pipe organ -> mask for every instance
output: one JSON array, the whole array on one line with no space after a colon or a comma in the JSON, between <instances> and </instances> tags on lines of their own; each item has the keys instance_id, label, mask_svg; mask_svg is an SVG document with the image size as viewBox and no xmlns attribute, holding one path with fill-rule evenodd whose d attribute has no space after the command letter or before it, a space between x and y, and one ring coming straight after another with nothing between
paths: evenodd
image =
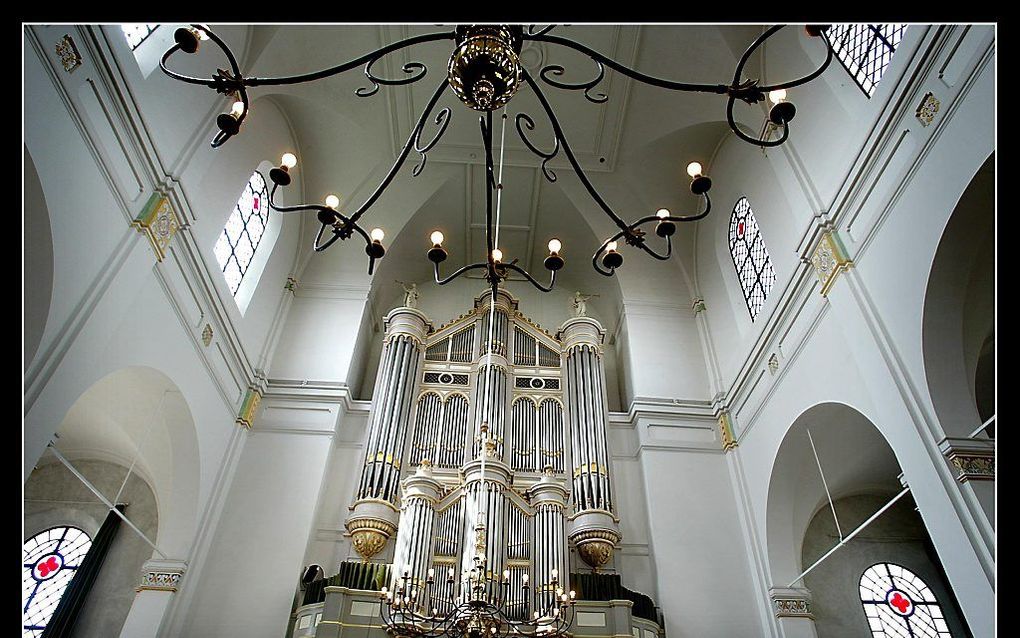
<instances>
[{"instance_id":1,"label":"pipe organ","mask_svg":"<svg viewBox=\"0 0 1020 638\"><path fill-rule=\"evenodd\" d=\"M538 596L554 596L558 585L566 586L569 569L568 539L577 547L578 555L596 569L607 564L620 537L614 510L606 439L607 413L604 369L601 357L602 327L593 319L579 316L564 323L556 337L546 332L518 311L518 301L501 289L493 302L488 290L475 299L473 310L436 329L417 308L396 308L387 315L385 340L375 386L360 480L346 525L355 551L365 560L392 561L391 577L422 580L434 573L432 600L419 602L442 611L450 608L475 566L475 552L485 553L485 587L494 596L504 579L511 581L510 592L520 592L525 581ZM523 598L510 601L509 610L521 616L528 612Z\"/></svg>"}]
</instances>

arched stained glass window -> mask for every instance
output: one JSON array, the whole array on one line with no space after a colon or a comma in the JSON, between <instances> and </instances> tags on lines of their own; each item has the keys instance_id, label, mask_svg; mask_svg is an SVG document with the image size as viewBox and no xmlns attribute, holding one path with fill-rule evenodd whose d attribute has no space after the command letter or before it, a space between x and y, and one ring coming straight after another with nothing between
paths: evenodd
<instances>
[{"instance_id":1,"label":"arched stained glass window","mask_svg":"<svg viewBox=\"0 0 1020 638\"><path fill-rule=\"evenodd\" d=\"M64 592L92 545L92 539L83 531L75 527L65 526L50 529L35 535L23 544L23 636L40 636L53 614Z\"/></svg>"},{"instance_id":2,"label":"arched stained glass window","mask_svg":"<svg viewBox=\"0 0 1020 638\"><path fill-rule=\"evenodd\" d=\"M891 563L879 563L867 569L860 579L860 596L873 638L897 638L901 637L924 638L952 638L939 604L930 589L916 574L901 566Z\"/></svg>"},{"instance_id":3,"label":"arched stained glass window","mask_svg":"<svg viewBox=\"0 0 1020 638\"><path fill-rule=\"evenodd\" d=\"M121 28L124 34L126 40L132 50L136 50L149 35L158 28L159 24L122 24Z\"/></svg>"},{"instance_id":4,"label":"arched stained glass window","mask_svg":"<svg viewBox=\"0 0 1020 638\"><path fill-rule=\"evenodd\" d=\"M256 171L250 177L214 248L214 252L232 294L236 296L239 288L268 225L268 193L266 183L260 172Z\"/></svg>"},{"instance_id":5,"label":"arched stained glass window","mask_svg":"<svg viewBox=\"0 0 1020 638\"><path fill-rule=\"evenodd\" d=\"M741 197L734 207L729 228L729 248L747 306L753 322L761 309L776 279L775 271L750 205L746 197Z\"/></svg>"},{"instance_id":6,"label":"arched stained glass window","mask_svg":"<svg viewBox=\"0 0 1020 638\"><path fill-rule=\"evenodd\" d=\"M878 84L905 32L907 24L832 24L825 34L837 57L859 86L870 99Z\"/></svg>"}]
</instances>

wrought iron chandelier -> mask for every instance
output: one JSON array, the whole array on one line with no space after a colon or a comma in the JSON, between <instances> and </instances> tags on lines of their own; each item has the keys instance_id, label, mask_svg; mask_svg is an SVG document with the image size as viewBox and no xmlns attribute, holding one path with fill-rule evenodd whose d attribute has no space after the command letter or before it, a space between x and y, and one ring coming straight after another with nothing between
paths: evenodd
<instances>
[{"instance_id":1,"label":"wrought iron chandelier","mask_svg":"<svg viewBox=\"0 0 1020 638\"><path fill-rule=\"evenodd\" d=\"M524 112L515 115L514 125L524 145L540 160L544 178L555 183L556 176L547 163L562 151L573 171L598 207L612 220L619 230L600 244L592 256L592 265L601 275L612 276L625 260L618 249L620 240L662 261L672 256L672 237L680 223L697 221L709 215L711 181L697 161L687 165L691 193L704 199L703 211L678 216L666 209L627 223L600 195L576 159L558 119L537 80L521 65L518 56L525 41L543 42L572 49L590 58L596 67L596 76L584 82L566 82L559 79L565 68L555 64L545 65L538 74L540 81L559 90L582 91L588 101L601 104L609 99L605 93L592 93L605 77L607 67L638 82L678 92L710 93L726 96L726 116L730 129L741 140L764 148L779 146L789 138L789 124L797 112L786 91L816 79L831 63L834 48L822 35L829 25L805 26L806 35L819 39L827 49L825 59L817 69L795 80L761 86L758 79L742 79L751 54L786 25L770 26L743 52L729 84L685 83L652 76L632 69L578 42L549 33L555 25L542 27L514 25L459 25L454 30L408 37L336 66L302 74L277 77L243 76L232 51L208 26L196 24L175 30L175 43L160 59L160 68L173 79L214 89L234 100L230 111L216 117L218 132L210 143L215 149L239 133L250 109L248 88L299 84L324 79L361 67L372 86L357 89L357 97L373 96L382 85L409 85L426 77L427 67L417 60L403 65L404 78L383 78L373 73L373 65L388 54L426 42L452 40L455 46L446 75L436 88L388 172L369 197L351 213L340 213L338 197L330 195L323 204L279 205L274 197L278 188L288 186L297 160L291 152L284 155L280 166L271 171L270 207L281 213L315 211L321 226L312 245L317 253L357 234L364 239L369 260L368 273L372 274L375 261L385 256L383 229L364 230L358 222L387 189L413 149L421 157L411 172L416 178L424 169L428 153L440 141L451 120L451 109L445 106L433 119L438 129L430 140L423 142L422 132L443 92L449 87L467 107L484 113L479 118L486 165L486 260L464 266L443 279L439 265L448 257L442 232L433 231L427 257L434 263L435 281L441 286L468 272L480 269L493 289L516 272L541 291L551 291L558 270L564 266L560 239L550 240L544 266L551 274L545 286L513 260L506 263L494 239L493 194L503 187L495 177L492 144L494 111L506 107L523 83L532 88L554 132L551 150L540 148L526 134L536 126L532 117ZM209 40L224 53L231 69L220 69L209 79L187 76L168 69L167 61L175 52L196 53L202 40ZM746 134L737 125L732 111L737 100L752 105L767 100L771 105L758 139ZM666 242L662 252L648 246L646 226L654 223L654 233Z\"/></svg>"}]
</instances>

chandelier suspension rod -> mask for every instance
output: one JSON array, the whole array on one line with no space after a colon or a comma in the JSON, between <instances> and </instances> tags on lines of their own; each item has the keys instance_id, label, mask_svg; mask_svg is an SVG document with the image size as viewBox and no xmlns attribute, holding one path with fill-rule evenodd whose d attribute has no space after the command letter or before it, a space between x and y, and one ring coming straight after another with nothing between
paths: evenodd
<instances>
[{"instance_id":1,"label":"chandelier suspension rod","mask_svg":"<svg viewBox=\"0 0 1020 638\"><path fill-rule=\"evenodd\" d=\"M834 520L840 540L843 541L843 535L838 520L831 495L822 468L812 436L809 429L806 430L812 450L821 478L833 516Z\"/></svg>"},{"instance_id":2,"label":"chandelier suspension rod","mask_svg":"<svg viewBox=\"0 0 1020 638\"><path fill-rule=\"evenodd\" d=\"M159 403L150 415L149 422L145 433L136 448L134 456L123 481L113 501L114 503L118 502L126 484L138 460L143 445L147 439L156 420L156 415L161 414L166 396L170 390L165 389L162 394Z\"/></svg>"},{"instance_id":3,"label":"chandelier suspension rod","mask_svg":"<svg viewBox=\"0 0 1020 638\"><path fill-rule=\"evenodd\" d=\"M906 487L875 513L854 530L807 569L787 585L792 588L797 582L801 580L818 565L829 557L833 553L851 540L860 532L894 504L902 497L910 491L910 487Z\"/></svg>"}]
</instances>

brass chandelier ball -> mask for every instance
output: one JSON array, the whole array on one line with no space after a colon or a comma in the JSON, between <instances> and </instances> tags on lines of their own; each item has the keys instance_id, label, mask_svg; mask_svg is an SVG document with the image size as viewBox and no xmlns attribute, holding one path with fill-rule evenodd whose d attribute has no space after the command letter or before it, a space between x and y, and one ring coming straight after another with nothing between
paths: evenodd
<instances>
[{"instance_id":1,"label":"brass chandelier ball","mask_svg":"<svg viewBox=\"0 0 1020 638\"><path fill-rule=\"evenodd\" d=\"M520 65L518 57L523 43L523 30L521 26L507 25L460 25L456 30L457 46L450 60L448 70L450 87L469 108L481 111L493 111L506 105L518 89L520 82Z\"/></svg>"}]
</instances>

